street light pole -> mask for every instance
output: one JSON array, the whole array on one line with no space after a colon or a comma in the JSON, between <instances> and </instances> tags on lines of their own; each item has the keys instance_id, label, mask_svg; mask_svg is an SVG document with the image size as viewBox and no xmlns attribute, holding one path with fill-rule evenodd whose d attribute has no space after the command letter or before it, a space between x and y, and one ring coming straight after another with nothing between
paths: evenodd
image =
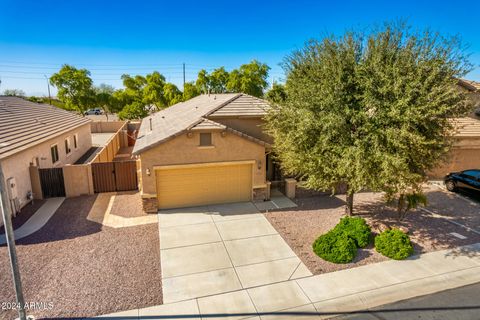
<instances>
[{"instance_id":1,"label":"street light pole","mask_svg":"<svg viewBox=\"0 0 480 320\"><path fill-rule=\"evenodd\" d=\"M47 76L45 74L44 76L47 81L48 93L49 99L49 103L51 106L51 100L50 87L49 80Z\"/></svg>"},{"instance_id":2,"label":"street light pole","mask_svg":"<svg viewBox=\"0 0 480 320\"><path fill-rule=\"evenodd\" d=\"M26 313L24 307L25 305L22 288L21 280L16 252L15 243L12 224L11 221L10 208L6 190L4 176L2 166L0 162L0 210L3 217L5 233L7 244L11 265L13 280L15 288L16 299L18 306L18 312L20 320L27 320Z\"/></svg>"}]
</instances>

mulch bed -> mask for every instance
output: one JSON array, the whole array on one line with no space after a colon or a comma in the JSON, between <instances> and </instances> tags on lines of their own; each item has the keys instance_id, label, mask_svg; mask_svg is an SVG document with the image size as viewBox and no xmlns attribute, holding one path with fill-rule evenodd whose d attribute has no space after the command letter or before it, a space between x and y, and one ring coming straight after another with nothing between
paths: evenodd
<instances>
[{"instance_id":1,"label":"mulch bed","mask_svg":"<svg viewBox=\"0 0 480 320\"><path fill-rule=\"evenodd\" d=\"M22 208L20 212L15 216L17 217L12 218L12 225L14 230L19 228L21 226L46 202L46 200L34 200L33 203L31 202ZM0 234L4 234L5 232L4 225L0 226Z\"/></svg>"},{"instance_id":2,"label":"mulch bed","mask_svg":"<svg viewBox=\"0 0 480 320\"><path fill-rule=\"evenodd\" d=\"M125 192L118 192L115 196L111 211L110 213L114 215L125 217L136 217L149 215L143 211L142 206L142 202L140 192L136 191L127 191Z\"/></svg>"},{"instance_id":3,"label":"mulch bed","mask_svg":"<svg viewBox=\"0 0 480 320\"><path fill-rule=\"evenodd\" d=\"M161 275L159 249L158 228L156 224L114 229L102 226L86 219L89 211L95 200L96 196L83 196L75 198L67 199L47 224L40 230L32 235L17 242L17 248L26 302L52 302L54 307L50 310L38 310L28 312L38 318L65 317L89 317L107 313L162 304ZM0 246L0 301L15 301L6 246ZM13 311L1 312L0 318L11 319L18 315Z\"/></svg>"},{"instance_id":4,"label":"mulch bed","mask_svg":"<svg viewBox=\"0 0 480 320\"><path fill-rule=\"evenodd\" d=\"M317 237L333 228L344 214L344 196L331 196L323 194L313 194L306 191L294 200L299 207L286 211L275 211L264 214L313 274L319 274L341 270L387 260L389 259L376 252L372 244L367 248L359 250L353 263L343 264L336 264L325 261L316 255L312 249L312 244ZM469 231L464 228L452 224L441 218L436 218L421 210L416 210L409 213L404 222L398 222L395 210L385 205L381 193L366 192L355 195L354 209L356 215L364 217L374 233L379 233L383 223L391 227L400 227L407 228L416 253L430 252L480 242L480 235ZM453 236L449 232L455 232L468 237L463 240ZM443 201L452 201L446 194ZM462 211L456 210L456 215L461 215ZM436 205L440 206L440 201L436 201Z\"/></svg>"}]
</instances>

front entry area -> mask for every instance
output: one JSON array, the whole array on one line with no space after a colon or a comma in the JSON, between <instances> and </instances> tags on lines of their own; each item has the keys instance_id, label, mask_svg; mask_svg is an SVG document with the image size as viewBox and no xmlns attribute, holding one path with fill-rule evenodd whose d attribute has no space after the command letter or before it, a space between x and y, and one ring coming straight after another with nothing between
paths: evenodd
<instances>
[{"instance_id":1,"label":"front entry area","mask_svg":"<svg viewBox=\"0 0 480 320\"><path fill-rule=\"evenodd\" d=\"M203 205L247 201L252 200L252 192L253 168L254 160L250 161L226 162L199 164L164 166L156 167L156 181L158 205L160 209L187 207Z\"/></svg>"}]
</instances>

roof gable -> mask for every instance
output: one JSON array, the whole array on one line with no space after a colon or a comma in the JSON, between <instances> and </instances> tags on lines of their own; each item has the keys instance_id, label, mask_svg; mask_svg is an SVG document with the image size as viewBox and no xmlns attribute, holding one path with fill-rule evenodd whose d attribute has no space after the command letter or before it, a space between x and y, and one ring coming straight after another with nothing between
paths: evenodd
<instances>
[{"instance_id":1,"label":"roof gable","mask_svg":"<svg viewBox=\"0 0 480 320\"><path fill-rule=\"evenodd\" d=\"M73 113L50 105L34 103L18 97L0 96L0 159L22 151L28 148L41 143L83 125L87 124L92 121Z\"/></svg>"},{"instance_id":2,"label":"roof gable","mask_svg":"<svg viewBox=\"0 0 480 320\"><path fill-rule=\"evenodd\" d=\"M230 93L228 94L219 94L201 95L184 102L179 103L158 112L150 116L143 119L135 145L133 153L138 154L180 134L186 130L195 129L193 130L212 129L221 129L225 126L204 118L227 117L263 117L266 113L269 106L267 102L261 99L246 94Z\"/></svg>"}]
</instances>

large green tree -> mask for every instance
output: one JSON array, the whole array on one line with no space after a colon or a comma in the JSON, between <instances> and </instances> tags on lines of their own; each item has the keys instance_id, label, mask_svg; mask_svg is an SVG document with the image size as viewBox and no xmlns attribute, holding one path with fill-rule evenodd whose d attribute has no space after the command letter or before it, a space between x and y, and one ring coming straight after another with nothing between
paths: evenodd
<instances>
[{"instance_id":1,"label":"large green tree","mask_svg":"<svg viewBox=\"0 0 480 320\"><path fill-rule=\"evenodd\" d=\"M204 93L217 93L240 92L252 95L258 97L263 97L264 91L268 85L267 79L270 67L253 59L250 63L241 65L239 68L228 72L222 67L215 69L210 73L203 69L198 73L196 83L198 90Z\"/></svg>"},{"instance_id":2,"label":"large green tree","mask_svg":"<svg viewBox=\"0 0 480 320\"><path fill-rule=\"evenodd\" d=\"M113 96L116 102L122 109L118 116L122 119L137 119L146 116L149 111L157 111L179 102L182 101L182 93L174 84L166 82L165 77L157 71L155 71L145 76L137 75L133 77L127 74L122 75L122 79L124 88L115 92Z\"/></svg>"},{"instance_id":3,"label":"large green tree","mask_svg":"<svg viewBox=\"0 0 480 320\"><path fill-rule=\"evenodd\" d=\"M451 118L464 114L467 109L464 95L455 88L457 78L463 76L470 67L457 38L445 38L427 31L413 34L403 24L388 24L368 34L348 33L340 37L329 37L308 42L304 48L294 52L286 58L284 65L287 76L285 101L275 105L268 117L268 129L275 139L274 149L286 174L297 175L309 188L334 190L339 184L346 184L347 200L346 213L352 214L354 193L366 188L378 191L385 191L390 198L398 196L403 203L408 196L419 193L419 185L426 177L426 172L435 166L448 151L453 133Z\"/></svg>"},{"instance_id":4,"label":"large green tree","mask_svg":"<svg viewBox=\"0 0 480 320\"><path fill-rule=\"evenodd\" d=\"M93 82L90 76L90 72L85 69L78 69L72 66L65 64L58 72L53 74L50 78L50 83L58 89L57 97L65 104L65 109L78 111L78 112L82 113L95 105L95 93L93 89Z\"/></svg>"},{"instance_id":5,"label":"large green tree","mask_svg":"<svg viewBox=\"0 0 480 320\"><path fill-rule=\"evenodd\" d=\"M283 103L286 99L286 95L285 86L281 84L274 82L271 88L266 92L265 96L268 101L275 103Z\"/></svg>"},{"instance_id":6,"label":"large green tree","mask_svg":"<svg viewBox=\"0 0 480 320\"><path fill-rule=\"evenodd\" d=\"M264 90L267 88L268 84L267 79L270 68L265 64L259 62L254 60L247 64L242 65L237 69L235 69L231 72L230 72L227 84L227 89L232 92L240 92L248 94L254 96L259 97L263 97Z\"/></svg>"}]
</instances>

